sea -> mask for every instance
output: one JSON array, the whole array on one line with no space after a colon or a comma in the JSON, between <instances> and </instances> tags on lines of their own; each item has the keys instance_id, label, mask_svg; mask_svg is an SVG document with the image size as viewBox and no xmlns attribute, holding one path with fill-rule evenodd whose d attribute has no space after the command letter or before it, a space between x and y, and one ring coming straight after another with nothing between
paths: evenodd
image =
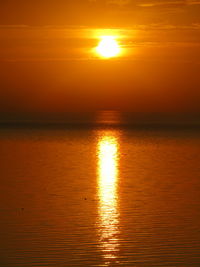
<instances>
[{"instance_id":1,"label":"sea","mask_svg":"<svg viewBox=\"0 0 200 267\"><path fill-rule=\"evenodd\" d=\"M179 266L183 267L200 266L200 129L197 125L148 123L128 123L129 119L125 121L119 113L113 112L102 112L95 115L94 123L81 123L73 118L70 123L10 123L0 125L0 267L37 267L94 266L98 267L117 266L143 266L147 267L166 266Z\"/></svg>"}]
</instances>

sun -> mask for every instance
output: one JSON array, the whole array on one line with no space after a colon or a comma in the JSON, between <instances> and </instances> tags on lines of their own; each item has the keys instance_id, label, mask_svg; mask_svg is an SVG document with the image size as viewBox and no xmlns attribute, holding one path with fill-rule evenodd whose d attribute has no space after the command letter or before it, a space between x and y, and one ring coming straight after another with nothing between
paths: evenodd
<instances>
[{"instance_id":1,"label":"sun","mask_svg":"<svg viewBox=\"0 0 200 267\"><path fill-rule=\"evenodd\" d=\"M97 54L102 57L105 58L112 58L118 56L120 53L120 47L116 39L116 37L112 36L102 36L99 44L96 49Z\"/></svg>"}]
</instances>

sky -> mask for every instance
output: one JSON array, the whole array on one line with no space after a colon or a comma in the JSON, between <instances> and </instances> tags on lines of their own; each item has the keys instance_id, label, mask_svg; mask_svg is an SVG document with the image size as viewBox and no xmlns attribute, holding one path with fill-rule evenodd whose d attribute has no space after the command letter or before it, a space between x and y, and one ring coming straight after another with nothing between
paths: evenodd
<instances>
[{"instance_id":1,"label":"sky","mask_svg":"<svg viewBox=\"0 0 200 267\"><path fill-rule=\"evenodd\" d=\"M139 112L159 112L163 111L190 112L200 112L200 0L114 0L58 0L54 1L24 0L0 0L0 110L4 112L55 112L107 110L115 110ZM123 52L122 56L106 60L98 57L94 52L101 35L116 35Z\"/></svg>"}]
</instances>

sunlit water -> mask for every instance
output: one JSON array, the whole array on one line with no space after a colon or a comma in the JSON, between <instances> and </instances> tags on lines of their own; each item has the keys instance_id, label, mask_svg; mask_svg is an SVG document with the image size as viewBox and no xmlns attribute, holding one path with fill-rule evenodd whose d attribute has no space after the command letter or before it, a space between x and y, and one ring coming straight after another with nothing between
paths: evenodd
<instances>
[{"instance_id":1,"label":"sunlit water","mask_svg":"<svg viewBox=\"0 0 200 267\"><path fill-rule=\"evenodd\" d=\"M200 266L200 152L200 134L199 130L148 129L144 130L140 129L117 127L105 127L88 128L39 129L35 128L7 129L3 127L0 131L0 224L0 266L10 267L21 266L147 266Z\"/></svg>"},{"instance_id":2,"label":"sunlit water","mask_svg":"<svg viewBox=\"0 0 200 267\"><path fill-rule=\"evenodd\" d=\"M98 176L99 204L99 223L98 227L100 234L100 246L102 250L104 258L107 259L107 264L109 264L111 259L117 259L117 255L119 250L119 242L118 238L119 230L119 222L118 199L118 194L117 190L118 180L118 138L116 134L111 131L104 131L102 134L101 132L98 144L98 149L97 153L99 161L98 162Z\"/></svg>"}]
</instances>

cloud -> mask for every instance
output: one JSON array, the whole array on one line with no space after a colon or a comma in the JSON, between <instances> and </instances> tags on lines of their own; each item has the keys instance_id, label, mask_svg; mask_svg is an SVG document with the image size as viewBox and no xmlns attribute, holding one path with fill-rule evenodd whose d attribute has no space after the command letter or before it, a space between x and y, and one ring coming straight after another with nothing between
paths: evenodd
<instances>
[{"instance_id":1,"label":"cloud","mask_svg":"<svg viewBox=\"0 0 200 267\"><path fill-rule=\"evenodd\" d=\"M158 0L156 1L138 1L137 5L141 7L153 7L157 6L164 7L174 7L179 6L177 7L183 6L187 3L183 0L169 1L162 1L164 0L160 1Z\"/></svg>"},{"instance_id":2,"label":"cloud","mask_svg":"<svg viewBox=\"0 0 200 267\"><path fill-rule=\"evenodd\" d=\"M20 25L24 27L23 25L41 26L50 25L85 25L89 27L111 27L130 26L136 24L148 24L161 22L165 22L168 24L188 24L200 22L199 14L200 10L200 0L79 0L67 1L61 0L53 1L44 0L39 2L32 0L27 1L23 0L19 3L14 0L0 1L0 10L1 24L5 24Z\"/></svg>"},{"instance_id":3,"label":"cloud","mask_svg":"<svg viewBox=\"0 0 200 267\"><path fill-rule=\"evenodd\" d=\"M155 0L151 1L145 0L108 0L105 2L109 5L110 4L112 4L120 6L124 6L128 5L144 7L161 6L166 6L173 5L171 6L183 5L181 6L190 5L200 5L200 0L170 0L166 1L162 0ZM100 2L100 0L88 0L91 2Z\"/></svg>"},{"instance_id":4,"label":"cloud","mask_svg":"<svg viewBox=\"0 0 200 267\"><path fill-rule=\"evenodd\" d=\"M117 5L121 7L125 6L131 3L131 0L108 0L107 3L108 5L111 4Z\"/></svg>"},{"instance_id":5,"label":"cloud","mask_svg":"<svg viewBox=\"0 0 200 267\"><path fill-rule=\"evenodd\" d=\"M131 6L148 8L149 7L177 7L191 5L200 5L200 0L170 0L166 1L162 0L155 0L151 1L145 0L108 0L105 2L109 5L117 5L120 7L124 7L126 6L131 7ZM99 0L89 0L92 2L96 2Z\"/></svg>"},{"instance_id":6,"label":"cloud","mask_svg":"<svg viewBox=\"0 0 200 267\"><path fill-rule=\"evenodd\" d=\"M190 5L200 5L200 0L187 0L187 4Z\"/></svg>"}]
</instances>

